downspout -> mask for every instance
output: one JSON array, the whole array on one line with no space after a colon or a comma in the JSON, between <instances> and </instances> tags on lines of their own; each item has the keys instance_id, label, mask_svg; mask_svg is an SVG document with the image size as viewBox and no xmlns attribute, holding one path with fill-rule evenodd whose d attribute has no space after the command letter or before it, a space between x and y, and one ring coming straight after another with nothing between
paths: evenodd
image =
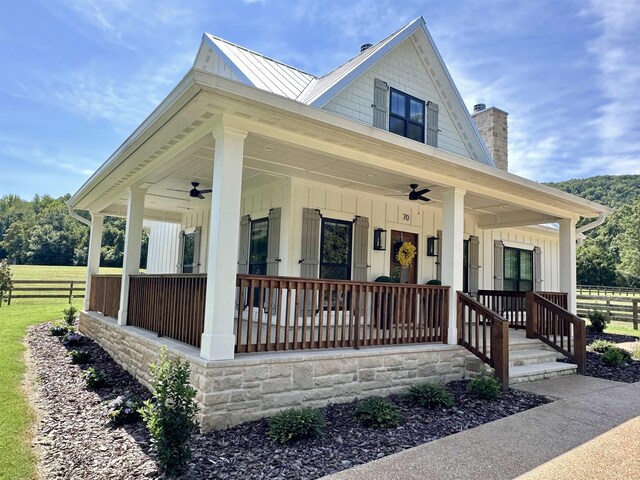
<instances>
[{"instance_id":1,"label":"downspout","mask_svg":"<svg viewBox=\"0 0 640 480\"><path fill-rule=\"evenodd\" d=\"M582 226L576 229L576 231L578 242L578 247L582 244L585 238L584 233L597 227L603 223L606 219L607 213L603 212L600 212L598 218L592 222Z\"/></svg>"},{"instance_id":2,"label":"downspout","mask_svg":"<svg viewBox=\"0 0 640 480\"><path fill-rule=\"evenodd\" d=\"M83 217L77 214L73 208L69 205L68 206L68 212L71 217L90 227L91 227L91 221L90 221Z\"/></svg>"}]
</instances>

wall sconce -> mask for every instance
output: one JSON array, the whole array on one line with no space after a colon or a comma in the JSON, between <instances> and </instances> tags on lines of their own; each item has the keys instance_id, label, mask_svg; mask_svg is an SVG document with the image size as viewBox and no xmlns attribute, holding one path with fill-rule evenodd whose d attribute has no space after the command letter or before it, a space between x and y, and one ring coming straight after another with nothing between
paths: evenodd
<instances>
[{"instance_id":1,"label":"wall sconce","mask_svg":"<svg viewBox=\"0 0 640 480\"><path fill-rule=\"evenodd\" d=\"M439 246L437 243L439 239L435 236L431 236L427 238L427 256L434 257L438 256L438 250Z\"/></svg>"},{"instance_id":2,"label":"wall sconce","mask_svg":"<svg viewBox=\"0 0 640 480\"><path fill-rule=\"evenodd\" d=\"M386 235L387 231L381 228L376 228L374 231L373 246L374 250L382 251L386 250Z\"/></svg>"}]
</instances>

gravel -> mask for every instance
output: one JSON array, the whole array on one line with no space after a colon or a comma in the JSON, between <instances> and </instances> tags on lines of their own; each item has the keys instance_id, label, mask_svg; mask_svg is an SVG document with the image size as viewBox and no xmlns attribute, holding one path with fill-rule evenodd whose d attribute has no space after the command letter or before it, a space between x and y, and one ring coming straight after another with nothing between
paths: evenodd
<instances>
[{"instance_id":1,"label":"gravel","mask_svg":"<svg viewBox=\"0 0 640 480\"><path fill-rule=\"evenodd\" d=\"M326 432L319 438L304 440L283 446L272 442L267 436L268 420L247 423L227 430L193 435L191 442L193 456L181 478L194 479L312 479L370 461L546 403L544 398L530 393L512 390L503 393L499 400L487 402L466 394L467 381L458 381L447 384L456 401L453 407L428 410L412 405L400 395L389 398L402 414L403 422L399 427L387 430L370 429L357 424L353 414L356 402L330 405L325 408ZM109 355L90 339L83 338L81 345L69 348L90 350L93 358L85 367L72 365L67 355L68 350L54 337L48 335L49 324L44 324L30 328L27 339L30 349L30 370L36 381L33 393L39 416L35 442L40 455L40 472L43 479L113 479L164 478L156 469L147 432L142 422L117 428L109 427L107 420L107 403L120 395L148 397L150 393L113 361ZM101 389L87 390L80 376L81 369L93 366L107 373L110 383Z\"/></svg>"}]
</instances>

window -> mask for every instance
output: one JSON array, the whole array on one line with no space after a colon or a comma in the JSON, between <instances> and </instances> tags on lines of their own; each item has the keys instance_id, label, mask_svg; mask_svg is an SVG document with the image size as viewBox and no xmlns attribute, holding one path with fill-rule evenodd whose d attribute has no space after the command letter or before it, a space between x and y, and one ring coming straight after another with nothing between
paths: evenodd
<instances>
[{"instance_id":1,"label":"window","mask_svg":"<svg viewBox=\"0 0 640 480\"><path fill-rule=\"evenodd\" d=\"M504 290L509 291L533 291L533 252L529 250L525 250L514 248L504 247Z\"/></svg>"},{"instance_id":2,"label":"window","mask_svg":"<svg viewBox=\"0 0 640 480\"><path fill-rule=\"evenodd\" d=\"M181 273L198 273L199 267L200 241L201 227L195 227L181 232L180 248L181 266Z\"/></svg>"},{"instance_id":3,"label":"window","mask_svg":"<svg viewBox=\"0 0 640 480\"><path fill-rule=\"evenodd\" d=\"M258 275L266 275L267 265L268 228L269 220L266 218L251 221L249 256L249 274Z\"/></svg>"},{"instance_id":4,"label":"window","mask_svg":"<svg viewBox=\"0 0 640 480\"><path fill-rule=\"evenodd\" d=\"M389 131L408 138L424 143L425 119L425 102L395 89L391 89L389 124Z\"/></svg>"},{"instance_id":5,"label":"window","mask_svg":"<svg viewBox=\"0 0 640 480\"><path fill-rule=\"evenodd\" d=\"M352 222L330 219L322 219L321 239L320 278L327 279L349 280L351 277L352 231L353 226Z\"/></svg>"}]
</instances>

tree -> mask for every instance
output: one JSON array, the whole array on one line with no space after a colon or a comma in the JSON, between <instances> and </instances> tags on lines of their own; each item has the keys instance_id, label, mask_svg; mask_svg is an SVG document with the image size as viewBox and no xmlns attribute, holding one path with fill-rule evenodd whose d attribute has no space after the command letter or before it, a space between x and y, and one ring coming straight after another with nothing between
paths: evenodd
<instances>
[{"instance_id":1,"label":"tree","mask_svg":"<svg viewBox=\"0 0 640 480\"><path fill-rule=\"evenodd\" d=\"M3 301L7 301L9 292L13 289L13 282L12 275L9 264L6 260L0 260L0 306L2 305Z\"/></svg>"}]
</instances>

